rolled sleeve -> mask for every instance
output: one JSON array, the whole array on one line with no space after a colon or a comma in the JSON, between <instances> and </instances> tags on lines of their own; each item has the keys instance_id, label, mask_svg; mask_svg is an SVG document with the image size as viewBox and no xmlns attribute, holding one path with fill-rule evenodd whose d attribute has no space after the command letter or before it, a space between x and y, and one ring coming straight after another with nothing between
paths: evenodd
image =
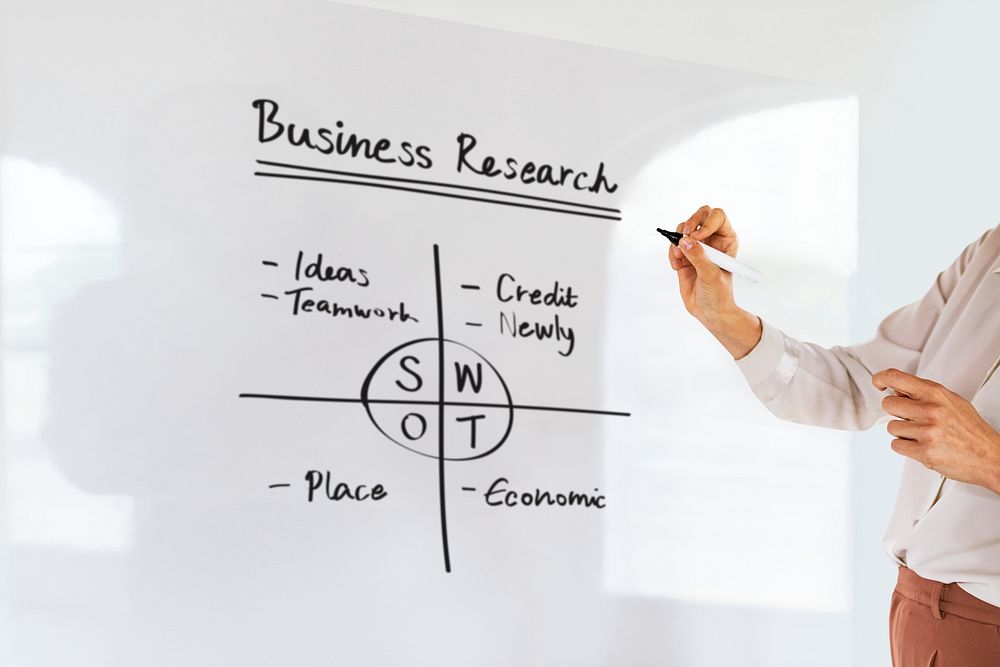
<instances>
[{"instance_id":1,"label":"rolled sleeve","mask_svg":"<svg viewBox=\"0 0 1000 667\"><path fill-rule=\"evenodd\" d=\"M993 230L989 230L964 249L949 267L939 273L921 299L893 311L882 320L871 339L862 343L826 347L790 336L761 318L762 330L761 340L747 355L735 361L758 399L774 414L783 419L804 424L850 430L863 430L889 418L881 404L887 392L878 390L871 382L873 373L885 368L897 368L908 373L916 373L928 342L961 280L967 275L976 282L979 274L967 274L966 270Z\"/></svg>"},{"instance_id":2,"label":"rolled sleeve","mask_svg":"<svg viewBox=\"0 0 1000 667\"><path fill-rule=\"evenodd\" d=\"M735 361L755 395L762 401L768 401L777 395L789 384L799 365L800 354L797 341L788 337L763 318L759 318L762 325L762 335L756 346L745 356Z\"/></svg>"}]
</instances>

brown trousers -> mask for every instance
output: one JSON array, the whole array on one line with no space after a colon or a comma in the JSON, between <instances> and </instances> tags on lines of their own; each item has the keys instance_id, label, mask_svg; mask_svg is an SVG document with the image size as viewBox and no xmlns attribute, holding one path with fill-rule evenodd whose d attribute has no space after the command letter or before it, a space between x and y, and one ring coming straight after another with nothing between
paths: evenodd
<instances>
[{"instance_id":1,"label":"brown trousers","mask_svg":"<svg viewBox=\"0 0 1000 667\"><path fill-rule=\"evenodd\" d=\"M955 584L947 584L921 577L908 568L900 566L896 588L892 596L889 621L890 644L893 667L1000 667L1000 607L994 606L971 595Z\"/></svg>"}]
</instances>

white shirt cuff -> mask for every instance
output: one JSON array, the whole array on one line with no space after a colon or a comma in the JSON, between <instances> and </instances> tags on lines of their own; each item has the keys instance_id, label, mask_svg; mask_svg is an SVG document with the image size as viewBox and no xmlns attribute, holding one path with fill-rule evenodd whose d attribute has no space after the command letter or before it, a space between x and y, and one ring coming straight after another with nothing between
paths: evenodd
<instances>
[{"instance_id":1,"label":"white shirt cuff","mask_svg":"<svg viewBox=\"0 0 1000 667\"><path fill-rule=\"evenodd\" d=\"M756 346L745 356L735 361L754 393L763 401L768 401L779 393L791 380L799 363L799 343L771 325L761 317L762 335Z\"/></svg>"}]
</instances>

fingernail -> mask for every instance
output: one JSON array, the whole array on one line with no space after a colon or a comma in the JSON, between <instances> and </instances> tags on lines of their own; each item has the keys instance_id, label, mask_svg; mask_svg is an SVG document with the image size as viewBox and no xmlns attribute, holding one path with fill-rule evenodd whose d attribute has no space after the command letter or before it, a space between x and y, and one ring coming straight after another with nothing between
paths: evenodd
<instances>
[{"instance_id":1,"label":"fingernail","mask_svg":"<svg viewBox=\"0 0 1000 667\"><path fill-rule=\"evenodd\" d=\"M685 225L682 231L682 234L687 235L689 234L691 230L691 226L689 225Z\"/></svg>"},{"instance_id":2,"label":"fingernail","mask_svg":"<svg viewBox=\"0 0 1000 667\"><path fill-rule=\"evenodd\" d=\"M679 242L681 246L686 250L693 248L693 241L686 237L683 237Z\"/></svg>"}]
</instances>

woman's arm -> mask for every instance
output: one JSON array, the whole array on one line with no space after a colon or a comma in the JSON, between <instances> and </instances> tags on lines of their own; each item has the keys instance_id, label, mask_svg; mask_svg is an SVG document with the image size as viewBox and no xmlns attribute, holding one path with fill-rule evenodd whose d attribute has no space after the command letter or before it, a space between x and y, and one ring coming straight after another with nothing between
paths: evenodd
<instances>
[{"instance_id":1,"label":"woman's arm","mask_svg":"<svg viewBox=\"0 0 1000 667\"><path fill-rule=\"evenodd\" d=\"M922 350L944 306L969 262L989 232L967 246L949 268L941 272L923 298L889 314L880 324L873 339L862 344L827 348L790 337L766 321L738 307L733 300L732 276L706 259L698 244L681 241L680 248L671 247L670 264L678 273L680 291L687 311L699 320L730 352L757 397L778 417L799 423L851 430L864 430L881 420L889 419L880 402L887 395L872 384L872 374L889 367L912 373L916 370ZM738 246L736 234L723 211L704 206L677 229L734 257Z\"/></svg>"}]
</instances>

